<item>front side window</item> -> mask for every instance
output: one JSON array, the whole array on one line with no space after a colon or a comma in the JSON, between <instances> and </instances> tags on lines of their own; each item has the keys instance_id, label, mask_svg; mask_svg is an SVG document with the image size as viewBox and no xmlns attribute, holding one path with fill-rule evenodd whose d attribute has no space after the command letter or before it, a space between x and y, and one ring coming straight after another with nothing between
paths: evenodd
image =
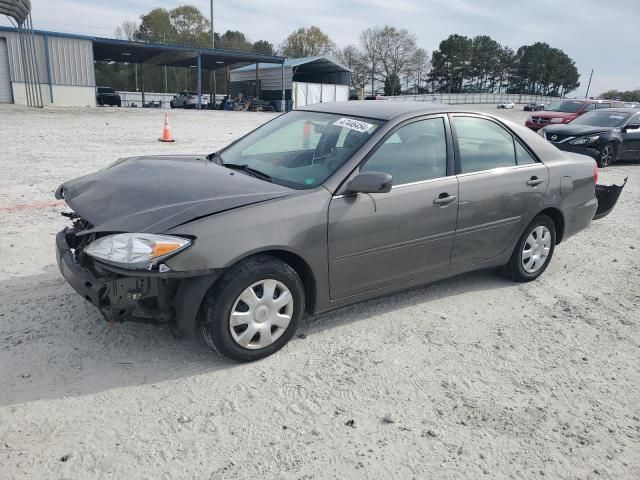
<instances>
[{"instance_id":1,"label":"front side window","mask_svg":"<svg viewBox=\"0 0 640 480\"><path fill-rule=\"evenodd\" d=\"M515 166L517 164L513 136L504 129L495 123L485 119L473 117L455 117L454 121L459 148L461 173L467 173L503 167Z\"/></svg>"},{"instance_id":2,"label":"front side window","mask_svg":"<svg viewBox=\"0 0 640 480\"><path fill-rule=\"evenodd\" d=\"M377 171L391 174L394 186L415 182L438 178L446 176L447 153L444 121L441 117L417 121L402 127L384 141L382 145L371 155L360 169L361 172L370 171Z\"/></svg>"},{"instance_id":3,"label":"front side window","mask_svg":"<svg viewBox=\"0 0 640 480\"><path fill-rule=\"evenodd\" d=\"M309 189L320 185L358 151L383 122L379 120L314 112L294 111L281 116L254 131L222 151L220 157L223 164L231 168L247 167L262 174L261 178L289 187L299 189Z\"/></svg>"}]
</instances>

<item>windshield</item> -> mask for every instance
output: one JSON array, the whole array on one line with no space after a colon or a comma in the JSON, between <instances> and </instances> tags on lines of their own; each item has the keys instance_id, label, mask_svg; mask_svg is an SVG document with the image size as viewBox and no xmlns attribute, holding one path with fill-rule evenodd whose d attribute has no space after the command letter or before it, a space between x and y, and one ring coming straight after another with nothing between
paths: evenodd
<instances>
[{"instance_id":1,"label":"windshield","mask_svg":"<svg viewBox=\"0 0 640 480\"><path fill-rule=\"evenodd\" d=\"M632 114L618 112L592 111L581 116L570 122L571 124L604 127L615 127L620 125L628 119Z\"/></svg>"},{"instance_id":2,"label":"windshield","mask_svg":"<svg viewBox=\"0 0 640 480\"><path fill-rule=\"evenodd\" d=\"M111 88L101 87L98 89L99 93L115 93L113 89Z\"/></svg>"},{"instance_id":3,"label":"windshield","mask_svg":"<svg viewBox=\"0 0 640 480\"><path fill-rule=\"evenodd\" d=\"M300 111L295 111L283 115L259 128L221 152L218 157L225 166L247 166L247 174L256 173L263 174L258 178L264 178L278 184L297 189L309 189L320 185L350 158L371 136L374 131L382 124L380 120L331 114Z\"/></svg>"},{"instance_id":4,"label":"windshield","mask_svg":"<svg viewBox=\"0 0 640 480\"><path fill-rule=\"evenodd\" d=\"M545 111L573 113L577 112L582 106L584 102L578 101L556 101L551 103L548 107L545 108Z\"/></svg>"}]
</instances>

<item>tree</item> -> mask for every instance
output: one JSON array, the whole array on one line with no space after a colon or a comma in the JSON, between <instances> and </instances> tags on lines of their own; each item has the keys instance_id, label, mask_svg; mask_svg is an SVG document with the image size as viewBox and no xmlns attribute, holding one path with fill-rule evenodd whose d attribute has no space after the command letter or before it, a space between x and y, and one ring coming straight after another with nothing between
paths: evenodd
<instances>
[{"instance_id":1,"label":"tree","mask_svg":"<svg viewBox=\"0 0 640 480\"><path fill-rule=\"evenodd\" d=\"M163 42L173 42L175 39L175 31L171 22L169 11L162 8L155 8L145 15L140 16L141 22L135 35L135 38L142 41L158 43Z\"/></svg>"},{"instance_id":2,"label":"tree","mask_svg":"<svg viewBox=\"0 0 640 480\"><path fill-rule=\"evenodd\" d=\"M397 75L393 74L393 75L386 77L384 83L384 96L393 96L401 94L401 86L400 79Z\"/></svg>"},{"instance_id":3,"label":"tree","mask_svg":"<svg viewBox=\"0 0 640 480\"><path fill-rule=\"evenodd\" d=\"M329 55L335 49L335 45L331 39L316 26L312 26L307 28L300 28L289 35L285 40L281 46L282 55L293 58Z\"/></svg>"},{"instance_id":4,"label":"tree","mask_svg":"<svg viewBox=\"0 0 640 480\"><path fill-rule=\"evenodd\" d=\"M351 93L359 96L364 89L368 78L368 73L366 61L361 51L354 45L348 45L348 46L333 52L333 58L339 63L345 66L351 70Z\"/></svg>"},{"instance_id":5,"label":"tree","mask_svg":"<svg viewBox=\"0 0 640 480\"><path fill-rule=\"evenodd\" d=\"M599 98L606 99L614 100L619 98L623 101L628 102L640 102L640 87L634 90L622 91L613 89L606 92L600 94Z\"/></svg>"},{"instance_id":6,"label":"tree","mask_svg":"<svg viewBox=\"0 0 640 480\"><path fill-rule=\"evenodd\" d=\"M243 33L239 31L233 31L227 30L220 38L219 42L216 43L216 46L220 48L232 50L247 51L253 51L253 45L247 39Z\"/></svg>"},{"instance_id":7,"label":"tree","mask_svg":"<svg viewBox=\"0 0 640 480\"><path fill-rule=\"evenodd\" d=\"M116 28L115 32L115 36L117 39L128 40L136 40L136 33L138 29L138 25L135 21L125 20L122 25Z\"/></svg>"},{"instance_id":8,"label":"tree","mask_svg":"<svg viewBox=\"0 0 640 480\"><path fill-rule=\"evenodd\" d=\"M209 46L211 43L211 29L209 20L205 18L198 8L190 5L184 5L171 10L169 14L172 29L175 34L175 38L180 44L195 46Z\"/></svg>"},{"instance_id":9,"label":"tree","mask_svg":"<svg viewBox=\"0 0 640 480\"><path fill-rule=\"evenodd\" d=\"M433 52L432 57L432 69L429 74L429 80L432 84L432 91L457 93L462 91L464 83L465 75L469 75L470 71L470 63L472 56L473 43L471 39L465 36L454 34L441 42L438 49Z\"/></svg>"},{"instance_id":10,"label":"tree","mask_svg":"<svg viewBox=\"0 0 640 480\"><path fill-rule=\"evenodd\" d=\"M360 34L360 45L362 49L363 59L367 65L367 75L370 80L371 95L375 95L375 89L376 77L379 72L380 65L381 35L381 29L376 27L369 27Z\"/></svg>"},{"instance_id":11,"label":"tree","mask_svg":"<svg viewBox=\"0 0 640 480\"><path fill-rule=\"evenodd\" d=\"M265 40L260 40L253 43L253 52L260 53L266 55L275 55L275 52L273 44Z\"/></svg>"}]
</instances>

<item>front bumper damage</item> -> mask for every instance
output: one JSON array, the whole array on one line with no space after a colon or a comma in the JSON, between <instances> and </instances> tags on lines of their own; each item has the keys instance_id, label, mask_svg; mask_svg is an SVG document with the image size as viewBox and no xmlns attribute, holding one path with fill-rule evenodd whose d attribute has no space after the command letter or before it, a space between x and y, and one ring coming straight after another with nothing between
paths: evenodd
<instances>
[{"instance_id":1,"label":"front bumper damage","mask_svg":"<svg viewBox=\"0 0 640 480\"><path fill-rule=\"evenodd\" d=\"M105 319L110 322L133 321L160 324L167 324L175 328L176 335L183 337L192 337L197 335L197 318L202 300L211 286L220 275L221 270L189 273L181 272L169 272L129 271L102 264L82 254L77 242L75 229L66 228L56 235L56 253L58 266L63 277L79 294L97 308Z\"/></svg>"}]
</instances>

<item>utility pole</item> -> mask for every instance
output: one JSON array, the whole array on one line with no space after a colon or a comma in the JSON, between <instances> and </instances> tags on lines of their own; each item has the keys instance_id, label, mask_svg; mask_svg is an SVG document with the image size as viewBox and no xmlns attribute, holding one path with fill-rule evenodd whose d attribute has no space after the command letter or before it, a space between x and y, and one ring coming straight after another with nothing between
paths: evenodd
<instances>
[{"instance_id":1,"label":"utility pole","mask_svg":"<svg viewBox=\"0 0 640 480\"><path fill-rule=\"evenodd\" d=\"M585 98L588 98L589 90L590 90L590 86L592 79L592 78L594 71L592 68L591 70L588 85L585 96Z\"/></svg>"},{"instance_id":2,"label":"utility pole","mask_svg":"<svg viewBox=\"0 0 640 480\"><path fill-rule=\"evenodd\" d=\"M164 92L167 93L168 93L167 79L167 68L166 64L164 65L163 66L164 86ZM166 33L163 33L163 43L166 44Z\"/></svg>"}]
</instances>

